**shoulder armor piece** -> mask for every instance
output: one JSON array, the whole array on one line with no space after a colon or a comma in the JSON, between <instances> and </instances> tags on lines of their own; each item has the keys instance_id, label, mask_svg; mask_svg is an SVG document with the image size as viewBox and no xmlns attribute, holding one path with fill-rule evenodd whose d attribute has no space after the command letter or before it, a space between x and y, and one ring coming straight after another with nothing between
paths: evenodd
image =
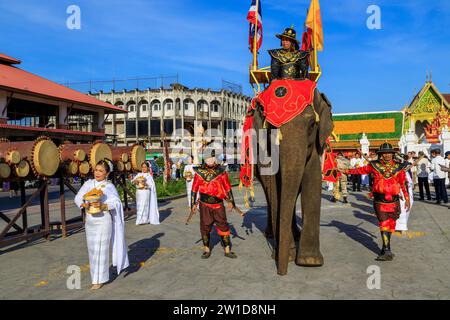
<instances>
[{"instance_id":1,"label":"shoulder armor piece","mask_svg":"<svg viewBox=\"0 0 450 320\"><path fill-rule=\"evenodd\" d=\"M309 52L296 50L298 51L289 51L282 49L274 49L268 51L269 55L274 59L278 60L279 62L284 64L289 63L294 63L301 59L303 59L309 55Z\"/></svg>"}]
</instances>

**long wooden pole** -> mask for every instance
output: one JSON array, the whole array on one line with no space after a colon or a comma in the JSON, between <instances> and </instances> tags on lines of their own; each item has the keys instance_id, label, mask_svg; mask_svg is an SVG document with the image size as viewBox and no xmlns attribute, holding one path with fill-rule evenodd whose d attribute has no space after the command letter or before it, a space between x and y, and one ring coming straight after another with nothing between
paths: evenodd
<instances>
[{"instance_id":1,"label":"long wooden pole","mask_svg":"<svg viewBox=\"0 0 450 320\"><path fill-rule=\"evenodd\" d=\"M318 71L317 54L317 30L316 17L316 13L315 0L311 0L313 1L313 28L314 26L313 33L314 52L314 71L316 72Z\"/></svg>"},{"instance_id":2,"label":"long wooden pole","mask_svg":"<svg viewBox=\"0 0 450 320\"><path fill-rule=\"evenodd\" d=\"M256 0L256 12L255 19L256 17L255 24L255 30L253 42L253 71L256 71L257 69L257 41L258 27L259 9L259 0Z\"/></svg>"}]
</instances>

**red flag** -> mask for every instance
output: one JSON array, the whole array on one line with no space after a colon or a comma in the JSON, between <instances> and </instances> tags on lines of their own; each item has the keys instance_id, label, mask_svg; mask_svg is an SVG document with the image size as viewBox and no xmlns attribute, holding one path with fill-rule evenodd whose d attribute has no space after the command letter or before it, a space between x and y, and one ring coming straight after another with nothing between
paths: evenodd
<instances>
[{"instance_id":1,"label":"red flag","mask_svg":"<svg viewBox=\"0 0 450 320\"><path fill-rule=\"evenodd\" d=\"M253 180L253 160L252 139L251 132L253 121L253 116L247 115L244 122L243 129L241 151L241 158L240 179L241 183L246 187L251 187Z\"/></svg>"},{"instance_id":2,"label":"red flag","mask_svg":"<svg viewBox=\"0 0 450 320\"><path fill-rule=\"evenodd\" d=\"M341 174L337 169L337 164L336 159L333 153L330 142L330 138L328 138L326 142L326 147L323 155L324 159L323 172L323 180L326 181L336 183L338 180Z\"/></svg>"},{"instance_id":3,"label":"red flag","mask_svg":"<svg viewBox=\"0 0 450 320\"><path fill-rule=\"evenodd\" d=\"M302 43L301 50L304 51L309 51L313 49L312 42L312 29L308 28L306 29L308 30L304 32L302 38Z\"/></svg>"}]
</instances>

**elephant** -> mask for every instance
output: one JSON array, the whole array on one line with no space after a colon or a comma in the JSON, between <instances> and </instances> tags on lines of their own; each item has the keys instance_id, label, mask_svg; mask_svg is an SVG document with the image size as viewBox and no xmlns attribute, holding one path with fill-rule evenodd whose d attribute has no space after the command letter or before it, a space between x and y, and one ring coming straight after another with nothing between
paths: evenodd
<instances>
[{"instance_id":1,"label":"elephant","mask_svg":"<svg viewBox=\"0 0 450 320\"><path fill-rule=\"evenodd\" d=\"M282 137L278 140L279 156L279 170L269 175L262 174L264 169L273 164L266 164L261 162L261 154L257 155L254 174L261 184L266 198L267 206L267 221L266 236L273 236L276 244L272 256L277 261L277 274L286 276L289 261L293 261L300 266L322 266L324 262L320 249L319 233L320 225L322 170L321 159L327 140L333 130L333 124L331 110L331 105L326 96L315 89L313 101L302 113L280 127ZM264 121L263 107L257 102L253 115L252 128L258 133L259 129L267 128L271 133L267 133L267 140L257 135L257 144L260 151L271 153L271 142L274 138L273 130L277 128ZM298 230L296 219L296 201L301 193L302 231ZM299 242L298 250L296 241Z\"/></svg>"}]
</instances>

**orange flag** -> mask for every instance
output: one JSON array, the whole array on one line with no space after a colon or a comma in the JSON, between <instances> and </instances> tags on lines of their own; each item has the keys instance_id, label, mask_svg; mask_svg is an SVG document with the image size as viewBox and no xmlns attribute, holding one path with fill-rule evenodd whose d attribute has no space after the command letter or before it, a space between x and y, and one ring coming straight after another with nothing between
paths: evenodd
<instances>
[{"instance_id":1,"label":"orange flag","mask_svg":"<svg viewBox=\"0 0 450 320\"><path fill-rule=\"evenodd\" d=\"M313 30L313 44L315 48L319 51L323 51L324 43L323 31L321 14L319 0L312 0L308 13L308 15L305 23L307 27Z\"/></svg>"}]
</instances>

